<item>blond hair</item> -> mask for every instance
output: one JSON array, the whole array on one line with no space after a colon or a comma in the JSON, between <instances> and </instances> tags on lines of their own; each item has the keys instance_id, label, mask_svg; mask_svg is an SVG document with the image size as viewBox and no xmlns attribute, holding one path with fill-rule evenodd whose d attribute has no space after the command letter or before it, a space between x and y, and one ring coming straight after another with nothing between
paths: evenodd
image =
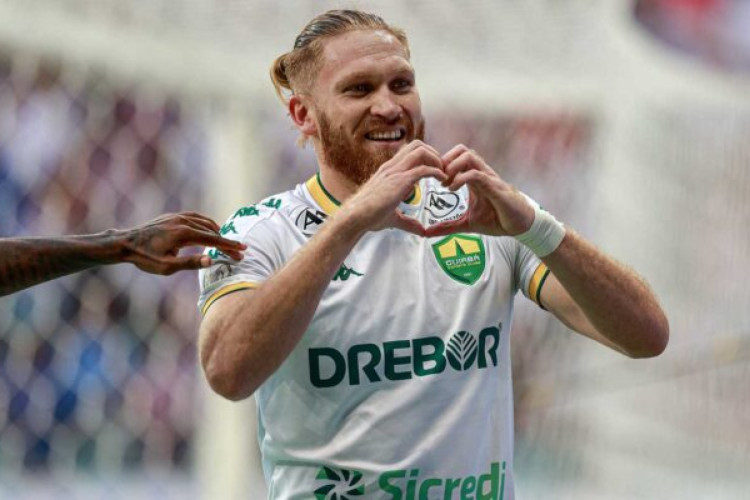
<instances>
[{"instance_id":1,"label":"blond hair","mask_svg":"<svg viewBox=\"0 0 750 500\"><path fill-rule=\"evenodd\" d=\"M408 40L404 31L388 24L380 17L374 14L353 10L331 10L312 19L297 36L292 50L276 58L270 69L270 75L277 94L281 101L287 106L288 100L285 91L293 94L306 91L314 81L322 64L323 44L324 39L357 30L384 30L392 34L403 45L408 57L409 53Z\"/></svg>"}]
</instances>

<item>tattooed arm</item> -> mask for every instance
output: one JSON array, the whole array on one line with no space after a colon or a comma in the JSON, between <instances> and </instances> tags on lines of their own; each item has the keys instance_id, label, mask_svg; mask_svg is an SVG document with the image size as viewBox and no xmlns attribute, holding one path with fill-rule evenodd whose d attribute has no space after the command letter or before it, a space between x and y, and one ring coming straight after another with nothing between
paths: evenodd
<instances>
[{"instance_id":1,"label":"tattooed arm","mask_svg":"<svg viewBox=\"0 0 750 500\"><path fill-rule=\"evenodd\" d=\"M211 259L204 255L178 256L180 248L194 245L213 246L235 259L242 259L243 244L219 236L219 226L212 220L198 213L188 213L164 215L135 228L123 230L109 230L98 234L52 238L36 238L0 239L0 297L39 283L96 266L128 262L132 263L145 272L168 275L180 270L211 266Z\"/></svg>"}]
</instances>

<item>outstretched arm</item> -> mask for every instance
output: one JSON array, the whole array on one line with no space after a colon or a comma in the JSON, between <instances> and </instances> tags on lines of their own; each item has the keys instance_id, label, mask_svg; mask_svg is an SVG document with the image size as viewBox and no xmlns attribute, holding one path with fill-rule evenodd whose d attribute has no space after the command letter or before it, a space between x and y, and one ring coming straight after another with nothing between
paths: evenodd
<instances>
[{"instance_id":1,"label":"outstretched arm","mask_svg":"<svg viewBox=\"0 0 750 500\"><path fill-rule=\"evenodd\" d=\"M234 258L242 258L241 250L245 245L221 237L218 233L219 227L214 221L198 213L188 213L164 215L135 228L123 230L109 230L99 234L50 238L22 238L0 239L0 296L9 294L36 284L96 266L128 262L132 263L142 270L154 274L171 274L182 269L194 269L211 266L210 257L200 255L178 256L180 248L194 245L215 246Z\"/></svg>"},{"instance_id":2,"label":"outstretched arm","mask_svg":"<svg viewBox=\"0 0 750 500\"><path fill-rule=\"evenodd\" d=\"M668 341L668 322L655 297L646 283L635 273L602 252L568 228L565 236L558 249L542 259L552 272L541 291L541 303L567 326L628 356L636 358L657 356L664 351Z\"/></svg>"},{"instance_id":3,"label":"outstretched arm","mask_svg":"<svg viewBox=\"0 0 750 500\"><path fill-rule=\"evenodd\" d=\"M599 250L568 228L561 240L557 238L548 253L538 253L551 272L542 290L541 301L557 318L573 329L631 357L646 357L658 355L666 348L669 335L668 321L651 290L636 274ZM462 218L427 228L426 235L433 236L463 231L495 235L520 236L528 231L539 214L525 196L508 184L474 152L463 146L458 146L442 157L449 179L446 185L455 190L466 184L470 192L469 208Z\"/></svg>"}]
</instances>

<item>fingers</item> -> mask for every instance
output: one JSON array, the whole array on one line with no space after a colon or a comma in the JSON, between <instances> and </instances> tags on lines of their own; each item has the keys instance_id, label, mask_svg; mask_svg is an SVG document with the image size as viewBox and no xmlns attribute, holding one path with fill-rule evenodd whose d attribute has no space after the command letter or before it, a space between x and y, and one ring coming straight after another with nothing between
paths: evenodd
<instances>
[{"instance_id":1,"label":"fingers","mask_svg":"<svg viewBox=\"0 0 750 500\"><path fill-rule=\"evenodd\" d=\"M414 140L402 148L398 151L394 158L401 158L406 156L416 150L421 149L428 151L438 157L440 157L439 152L431 145L427 144L420 140Z\"/></svg>"},{"instance_id":2,"label":"fingers","mask_svg":"<svg viewBox=\"0 0 750 500\"><path fill-rule=\"evenodd\" d=\"M419 166L430 166L442 172L443 170L443 163L439 155L435 152L425 147L420 147L410 152L398 166L402 170L409 170Z\"/></svg>"},{"instance_id":3,"label":"fingers","mask_svg":"<svg viewBox=\"0 0 750 500\"><path fill-rule=\"evenodd\" d=\"M465 182L456 182L456 178L460 173L473 170L483 173L488 176L496 177L500 179L496 172L474 151L469 149L463 145L458 145L445 154L442 159L445 165L444 169L449 179L444 185L452 190L456 190L462 186Z\"/></svg>"},{"instance_id":4,"label":"fingers","mask_svg":"<svg viewBox=\"0 0 750 500\"><path fill-rule=\"evenodd\" d=\"M437 167L423 165L412 169L407 172L409 178L408 183L414 184L424 177L434 177L442 182L448 181L448 177L444 171Z\"/></svg>"},{"instance_id":5,"label":"fingers","mask_svg":"<svg viewBox=\"0 0 750 500\"><path fill-rule=\"evenodd\" d=\"M431 146L417 140L410 143L401 149L392 159L385 163L379 171L382 174L387 174L388 172L408 170L420 165L428 165L442 170L443 163L438 152Z\"/></svg>"},{"instance_id":6,"label":"fingers","mask_svg":"<svg viewBox=\"0 0 750 500\"><path fill-rule=\"evenodd\" d=\"M198 245L216 248L229 256L235 260L241 260L243 256L242 251L248 247L245 244L237 241L225 238L213 232L202 230L198 230L190 228L185 228L182 233L175 247L180 248L191 245Z\"/></svg>"},{"instance_id":7,"label":"fingers","mask_svg":"<svg viewBox=\"0 0 750 500\"><path fill-rule=\"evenodd\" d=\"M182 256L166 258L162 259L156 270L156 274L169 275L182 270L193 270L208 267L211 265L211 260L208 256L202 255L192 255L188 256Z\"/></svg>"},{"instance_id":8,"label":"fingers","mask_svg":"<svg viewBox=\"0 0 750 500\"><path fill-rule=\"evenodd\" d=\"M411 217L406 216L397 210L394 212L393 227L420 236L425 236L425 228L421 225L419 221Z\"/></svg>"},{"instance_id":9,"label":"fingers","mask_svg":"<svg viewBox=\"0 0 750 500\"><path fill-rule=\"evenodd\" d=\"M456 174L446 187L454 191L467 184L478 191L479 191L486 195L487 188L491 178L486 173L476 170L466 170Z\"/></svg>"},{"instance_id":10,"label":"fingers","mask_svg":"<svg viewBox=\"0 0 750 500\"><path fill-rule=\"evenodd\" d=\"M458 144L442 156L442 160L446 166L463 154L471 150L463 144Z\"/></svg>"},{"instance_id":11,"label":"fingers","mask_svg":"<svg viewBox=\"0 0 750 500\"><path fill-rule=\"evenodd\" d=\"M443 222L429 227L424 230L424 237L430 237L443 236L460 232L465 232L470 231L468 218L465 215L460 218L455 220Z\"/></svg>"},{"instance_id":12,"label":"fingers","mask_svg":"<svg viewBox=\"0 0 750 500\"><path fill-rule=\"evenodd\" d=\"M208 217L196 212L184 212L175 215L176 221L186 224L197 229L201 229L201 228L217 232L220 230L220 226L213 220Z\"/></svg>"}]
</instances>

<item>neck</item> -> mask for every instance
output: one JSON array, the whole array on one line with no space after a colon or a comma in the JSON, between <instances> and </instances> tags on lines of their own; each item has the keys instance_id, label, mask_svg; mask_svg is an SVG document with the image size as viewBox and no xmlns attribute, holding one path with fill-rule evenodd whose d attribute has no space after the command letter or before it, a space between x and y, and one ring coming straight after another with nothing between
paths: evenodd
<instances>
[{"instance_id":1,"label":"neck","mask_svg":"<svg viewBox=\"0 0 750 500\"><path fill-rule=\"evenodd\" d=\"M325 190L339 202L343 203L358 190L359 186L348 179L341 173L329 166L319 161L320 171L320 178Z\"/></svg>"}]
</instances>

